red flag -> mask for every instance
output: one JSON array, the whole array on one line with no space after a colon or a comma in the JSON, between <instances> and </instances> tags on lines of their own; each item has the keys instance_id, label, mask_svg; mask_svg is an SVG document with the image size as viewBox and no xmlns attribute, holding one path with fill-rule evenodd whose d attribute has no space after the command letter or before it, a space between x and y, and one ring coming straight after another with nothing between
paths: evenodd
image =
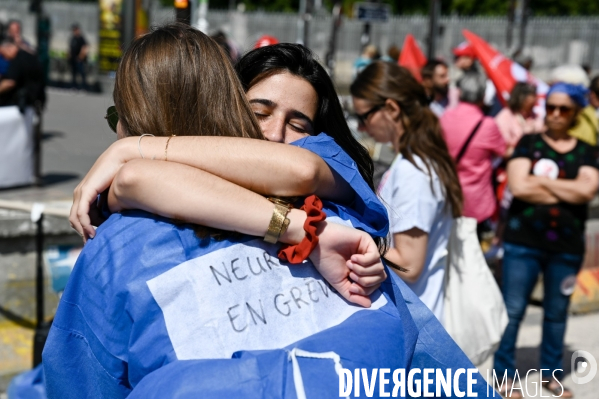
<instances>
[{"instance_id":1,"label":"red flag","mask_svg":"<svg viewBox=\"0 0 599 399\"><path fill-rule=\"evenodd\" d=\"M472 46L477 58L483 67L489 79L492 81L496 88L503 105L506 105L508 99L511 91L517 82L528 82L537 86L537 95L544 96L549 88L546 83L536 78L520 65L507 58L481 38L468 30L464 29L463 34Z\"/></svg>"},{"instance_id":2,"label":"red flag","mask_svg":"<svg viewBox=\"0 0 599 399\"><path fill-rule=\"evenodd\" d=\"M408 34L405 39L398 63L399 65L408 69L414 76L418 81L421 81L420 69L426 64L427 60L412 34Z\"/></svg>"},{"instance_id":3,"label":"red flag","mask_svg":"<svg viewBox=\"0 0 599 399\"><path fill-rule=\"evenodd\" d=\"M278 44L280 42L279 41L276 37L264 34L256 42L254 46L254 49L265 47L272 45Z\"/></svg>"}]
</instances>

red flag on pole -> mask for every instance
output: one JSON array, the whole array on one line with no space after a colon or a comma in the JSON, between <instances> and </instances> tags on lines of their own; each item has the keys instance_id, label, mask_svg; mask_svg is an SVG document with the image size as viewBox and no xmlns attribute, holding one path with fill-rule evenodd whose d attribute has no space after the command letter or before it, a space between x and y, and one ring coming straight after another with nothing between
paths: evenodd
<instances>
[{"instance_id":1,"label":"red flag on pole","mask_svg":"<svg viewBox=\"0 0 599 399\"><path fill-rule=\"evenodd\" d=\"M549 88L547 84L536 78L520 65L514 62L506 57L481 38L468 30L464 29L463 34L471 45L477 58L483 67L489 79L492 81L496 88L503 105L506 105L508 99L511 91L517 82L528 82L537 86L537 92L538 96L544 97Z\"/></svg>"},{"instance_id":2,"label":"red flag on pole","mask_svg":"<svg viewBox=\"0 0 599 399\"><path fill-rule=\"evenodd\" d=\"M421 81L420 69L426 64L427 60L412 34L408 34L405 39L403 45L398 63L399 65L408 69L414 76L418 81Z\"/></svg>"}]
</instances>

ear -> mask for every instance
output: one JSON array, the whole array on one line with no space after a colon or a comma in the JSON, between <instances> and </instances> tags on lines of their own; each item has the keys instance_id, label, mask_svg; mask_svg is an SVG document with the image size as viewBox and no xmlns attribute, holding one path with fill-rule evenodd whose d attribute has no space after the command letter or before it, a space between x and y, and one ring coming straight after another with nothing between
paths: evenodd
<instances>
[{"instance_id":1,"label":"ear","mask_svg":"<svg viewBox=\"0 0 599 399\"><path fill-rule=\"evenodd\" d=\"M386 99L385 104L385 110L394 121L400 120L399 119L401 115L401 109L398 103L395 101L391 99Z\"/></svg>"}]
</instances>

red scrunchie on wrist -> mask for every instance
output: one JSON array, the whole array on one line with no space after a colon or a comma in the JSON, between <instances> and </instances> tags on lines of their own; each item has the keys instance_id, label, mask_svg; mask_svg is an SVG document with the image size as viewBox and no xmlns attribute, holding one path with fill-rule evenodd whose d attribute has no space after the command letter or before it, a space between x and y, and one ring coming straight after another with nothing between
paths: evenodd
<instances>
[{"instance_id":1,"label":"red scrunchie on wrist","mask_svg":"<svg viewBox=\"0 0 599 399\"><path fill-rule=\"evenodd\" d=\"M306 234L303 240L298 245L284 245L278 254L278 258L284 261L294 264L298 264L306 260L318 243L318 240L316 223L323 221L327 217L323 210L322 212L323 205L321 200L315 195L311 195L305 199L304 205L300 209L305 211L307 215L307 218L304 224L304 229Z\"/></svg>"}]
</instances>

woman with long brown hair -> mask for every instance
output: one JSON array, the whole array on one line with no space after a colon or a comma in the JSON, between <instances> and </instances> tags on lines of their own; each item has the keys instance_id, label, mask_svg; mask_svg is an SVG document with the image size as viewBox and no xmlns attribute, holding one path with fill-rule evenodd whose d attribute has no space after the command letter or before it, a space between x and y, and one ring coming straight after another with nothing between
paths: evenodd
<instances>
[{"instance_id":1,"label":"woman with long brown hair","mask_svg":"<svg viewBox=\"0 0 599 399\"><path fill-rule=\"evenodd\" d=\"M400 275L442 322L443 300L443 286L448 240L454 218L461 216L463 199L457 173L443 137L438 119L429 108L425 90L406 69L390 63L376 62L363 69L350 89L353 98L354 108L362 129L378 142L391 143L397 155L390 169L383 178L378 191L387 206L390 220L391 248L385 257L409 271Z\"/></svg>"}]
</instances>

